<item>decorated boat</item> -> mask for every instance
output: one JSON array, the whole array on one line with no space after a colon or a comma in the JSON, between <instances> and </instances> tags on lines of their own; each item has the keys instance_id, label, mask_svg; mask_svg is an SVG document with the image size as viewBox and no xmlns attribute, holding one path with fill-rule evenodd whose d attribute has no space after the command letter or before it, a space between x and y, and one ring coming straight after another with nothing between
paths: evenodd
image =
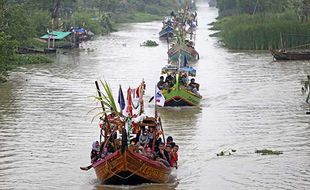
<instances>
[{"instance_id":1,"label":"decorated boat","mask_svg":"<svg viewBox=\"0 0 310 190\"><path fill-rule=\"evenodd\" d=\"M166 85L161 90L161 92L164 98L164 106L198 106L202 97L198 92L199 90L199 84L195 82L194 78L196 75L196 71L194 68L187 66L179 67L181 66L175 67L177 66L168 65L162 69L162 74L166 74L167 75L166 80ZM189 78L187 77L192 77L192 78L189 83ZM168 78L170 77L171 79Z\"/></svg>"},{"instance_id":2,"label":"decorated boat","mask_svg":"<svg viewBox=\"0 0 310 190\"><path fill-rule=\"evenodd\" d=\"M179 74L176 74L176 81L177 81L171 88L162 90L162 93L165 99L165 103L164 106L173 106L171 107L180 106L198 106L202 97L201 95L196 92L196 93L186 88L186 86L180 84L180 82L178 82L179 76Z\"/></svg>"},{"instance_id":3,"label":"decorated boat","mask_svg":"<svg viewBox=\"0 0 310 190\"><path fill-rule=\"evenodd\" d=\"M137 152L133 149L124 147L118 150L92 165L96 173L98 179L101 183L108 184L127 184L132 185L146 183L166 183L170 180L171 168L164 165L160 162L152 159L142 154ZM157 126L155 121L153 127ZM152 120L156 120L153 117Z\"/></svg>"},{"instance_id":4,"label":"decorated boat","mask_svg":"<svg viewBox=\"0 0 310 190\"><path fill-rule=\"evenodd\" d=\"M186 56L188 61L197 61L199 58L199 53L195 50L194 46L187 44L182 45L178 44L173 44L171 48L168 51L168 56L170 61L177 61L179 56L182 55L182 56Z\"/></svg>"},{"instance_id":5,"label":"decorated boat","mask_svg":"<svg viewBox=\"0 0 310 190\"><path fill-rule=\"evenodd\" d=\"M81 167L82 170L94 169L97 177L101 184L119 184L132 185L144 183L165 183L170 180L172 167L170 167L170 163L162 160L157 154L156 150L159 140L165 142L165 140L160 118L155 111L155 117L147 117L143 112L143 95L145 86L144 82L137 88L133 89L129 88L127 91L127 96L126 101L120 86L118 101L120 110L118 111L110 88L107 83L102 83L105 91L105 94L100 91L97 81L96 85L99 95L96 99L100 101L103 111L99 114L101 115L99 124L100 128L100 142L97 148L93 147L91 155L92 163L89 167ZM146 141L141 140L143 135L150 139ZM134 99L138 99L137 107L134 104ZM139 110L136 114L134 110Z\"/></svg>"},{"instance_id":6,"label":"decorated boat","mask_svg":"<svg viewBox=\"0 0 310 190\"><path fill-rule=\"evenodd\" d=\"M195 37L195 27L190 27L186 30L181 23L177 25L176 26L176 31L175 33L176 37L176 41L172 43L171 44L167 52L169 60L175 62L177 61L180 55L187 58L188 61L197 61L199 58L199 54L196 50L194 41Z\"/></svg>"}]
</instances>

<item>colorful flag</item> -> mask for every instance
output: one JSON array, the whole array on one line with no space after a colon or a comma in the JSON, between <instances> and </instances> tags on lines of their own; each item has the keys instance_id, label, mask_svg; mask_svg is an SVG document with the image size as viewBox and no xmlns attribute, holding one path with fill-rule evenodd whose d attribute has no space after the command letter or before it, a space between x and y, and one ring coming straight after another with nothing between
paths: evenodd
<instances>
[{"instance_id":1,"label":"colorful flag","mask_svg":"<svg viewBox=\"0 0 310 190\"><path fill-rule=\"evenodd\" d=\"M125 108L125 101L123 93L121 86L119 87L118 102L121 109L122 110L126 109Z\"/></svg>"},{"instance_id":2,"label":"colorful flag","mask_svg":"<svg viewBox=\"0 0 310 190\"><path fill-rule=\"evenodd\" d=\"M165 103L165 98L162 93L161 90L159 90L156 86L156 90L155 99L156 105L163 107Z\"/></svg>"},{"instance_id":3,"label":"colorful flag","mask_svg":"<svg viewBox=\"0 0 310 190\"><path fill-rule=\"evenodd\" d=\"M130 117L133 115L132 97L131 94L132 94L132 90L129 88L128 87L127 94L127 103L126 114L127 112Z\"/></svg>"}]
</instances>

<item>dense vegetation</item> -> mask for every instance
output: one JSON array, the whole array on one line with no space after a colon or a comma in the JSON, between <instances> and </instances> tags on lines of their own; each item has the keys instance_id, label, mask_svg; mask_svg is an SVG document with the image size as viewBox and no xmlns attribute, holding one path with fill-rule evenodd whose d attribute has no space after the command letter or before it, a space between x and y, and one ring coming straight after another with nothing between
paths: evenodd
<instances>
[{"instance_id":1,"label":"dense vegetation","mask_svg":"<svg viewBox=\"0 0 310 190\"><path fill-rule=\"evenodd\" d=\"M42 56L21 56L15 53L17 47L33 46L37 47L43 45L33 39L39 37L48 31L57 30L67 31L72 27L82 27L96 34L103 34L108 33L114 30L117 23L127 22L148 21L156 19L161 19L163 15L169 14L176 4L169 0L46 0L42 1L32 0L0 0L0 81L4 79L4 75L6 75L6 71L22 63L48 62L48 59L42 59Z\"/></svg>"},{"instance_id":2,"label":"dense vegetation","mask_svg":"<svg viewBox=\"0 0 310 190\"><path fill-rule=\"evenodd\" d=\"M310 12L310 0L217 0L217 5L219 9L219 20L214 24L214 28L221 31L217 34L226 46L232 49L244 49L265 50L271 48L290 48L297 47L302 48L307 46L301 46L305 44L310 44L310 36L309 32L310 28L309 16Z\"/></svg>"}]
</instances>

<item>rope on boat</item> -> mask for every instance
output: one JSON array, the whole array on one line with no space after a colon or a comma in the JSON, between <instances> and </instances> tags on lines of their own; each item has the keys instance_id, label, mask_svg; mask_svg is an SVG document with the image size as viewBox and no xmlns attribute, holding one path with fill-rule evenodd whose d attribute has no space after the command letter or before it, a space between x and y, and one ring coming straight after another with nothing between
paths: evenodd
<instances>
[{"instance_id":1,"label":"rope on boat","mask_svg":"<svg viewBox=\"0 0 310 190\"><path fill-rule=\"evenodd\" d=\"M131 173L133 174L131 174L126 177L121 176L116 173L112 171L110 165L109 166L108 162L106 162L106 166L108 167L110 172L114 175L117 176L117 177L125 180L131 177L137 173L145 164L145 162L143 163L141 167L140 167L135 171Z\"/></svg>"},{"instance_id":2,"label":"rope on boat","mask_svg":"<svg viewBox=\"0 0 310 190\"><path fill-rule=\"evenodd\" d=\"M178 102L182 101L182 99L176 100L175 98L171 98L174 100L172 101Z\"/></svg>"}]
</instances>

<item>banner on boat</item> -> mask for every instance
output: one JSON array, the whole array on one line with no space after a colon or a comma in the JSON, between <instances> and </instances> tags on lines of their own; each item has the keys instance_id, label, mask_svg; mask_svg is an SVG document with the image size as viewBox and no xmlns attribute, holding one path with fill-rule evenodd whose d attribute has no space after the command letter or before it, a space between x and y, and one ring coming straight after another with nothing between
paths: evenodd
<instances>
[{"instance_id":1,"label":"banner on boat","mask_svg":"<svg viewBox=\"0 0 310 190\"><path fill-rule=\"evenodd\" d=\"M161 91L162 90L159 90L156 86L156 90L155 99L156 105L163 107L165 103L165 99Z\"/></svg>"}]
</instances>

